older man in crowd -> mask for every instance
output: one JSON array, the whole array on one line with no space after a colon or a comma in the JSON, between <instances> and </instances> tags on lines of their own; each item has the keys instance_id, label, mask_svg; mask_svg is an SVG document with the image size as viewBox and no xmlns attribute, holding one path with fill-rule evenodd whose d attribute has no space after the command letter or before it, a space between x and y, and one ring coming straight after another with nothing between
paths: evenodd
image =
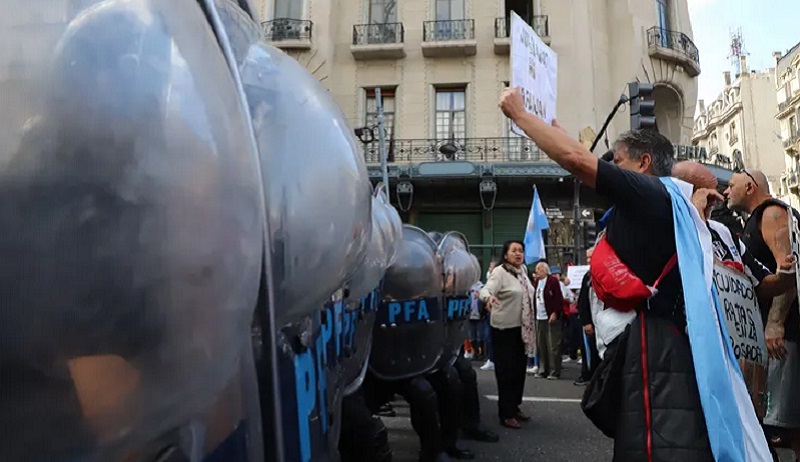
<instances>
[{"instance_id":1,"label":"older man in crowd","mask_svg":"<svg viewBox=\"0 0 800 462\"><path fill-rule=\"evenodd\" d=\"M619 412L615 419L615 437L614 460L626 462L688 460L701 462L714 460L699 394L689 342L685 334L686 320L682 281L677 268L672 268L662 280L657 294L637 309L639 313L624 344L616 346L626 352L621 372L622 388L616 391L620 400ZM670 176L674 160L674 148L669 140L653 131L636 131L624 134L615 142L613 163L603 162L579 142L571 138L556 124L551 125L527 112L518 89L508 89L502 96L500 107L549 157L585 184L613 201L614 209L608 217L606 239L621 261L646 284L653 284L676 253L676 236L674 227L672 197L658 176ZM659 387L651 386L651 377L659 377Z\"/></svg>"},{"instance_id":2,"label":"older man in crowd","mask_svg":"<svg viewBox=\"0 0 800 462\"><path fill-rule=\"evenodd\" d=\"M537 349L540 361L539 370L535 377L541 378L546 377L551 380L560 379L562 364L561 347L562 327L560 322L563 311L563 294L560 281L557 276L550 274L550 269L546 262L539 262L535 268L535 299L536 335Z\"/></svg>"},{"instance_id":3,"label":"older man in crowd","mask_svg":"<svg viewBox=\"0 0 800 462\"><path fill-rule=\"evenodd\" d=\"M772 299L760 297L761 306L770 307L766 317L765 330L767 346L770 356L768 383L769 404L764 423L780 429L794 450L796 457L800 458L800 401L796 395L800 387L800 316L796 288ZM754 256L774 272L778 270L778 263L784 260L791 252L789 228L789 213L800 219L798 212L786 204L771 196L767 179L763 172L742 170L733 175L725 192L730 210L748 213L749 217L746 223L742 239Z\"/></svg>"}]
</instances>

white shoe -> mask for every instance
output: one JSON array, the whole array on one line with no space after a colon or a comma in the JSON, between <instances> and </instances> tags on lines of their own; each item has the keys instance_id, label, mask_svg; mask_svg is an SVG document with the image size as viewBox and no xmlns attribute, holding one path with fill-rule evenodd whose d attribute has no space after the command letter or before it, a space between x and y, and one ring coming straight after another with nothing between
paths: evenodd
<instances>
[{"instance_id":1,"label":"white shoe","mask_svg":"<svg viewBox=\"0 0 800 462\"><path fill-rule=\"evenodd\" d=\"M482 370L485 371L494 371L495 367L494 368L494 364L491 360L487 360L485 364L479 368Z\"/></svg>"},{"instance_id":2,"label":"white shoe","mask_svg":"<svg viewBox=\"0 0 800 462\"><path fill-rule=\"evenodd\" d=\"M473 353L471 352L465 352L464 354L464 358L468 360L471 360L473 357Z\"/></svg>"},{"instance_id":3,"label":"white shoe","mask_svg":"<svg viewBox=\"0 0 800 462\"><path fill-rule=\"evenodd\" d=\"M526 373L530 375L536 374L538 372L538 368L535 366L531 366L526 368Z\"/></svg>"},{"instance_id":4,"label":"white shoe","mask_svg":"<svg viewBox=\"0 0 800 462\"><path fill-rule=\"evenodd\" d=\"M562 363L568 363L572 361L572 359L568 356L562 356Z\"/></svg>"},{"instance_id":5,"label":"white shoe","mask_svg":"<svg viewBox=\"0 0 800 462\"><path fill-rule=\"evenodd\" d=\"M582 358L578 358L576 361L576 364L581 365L582 363Z\"/></svg>"}]
</instances>

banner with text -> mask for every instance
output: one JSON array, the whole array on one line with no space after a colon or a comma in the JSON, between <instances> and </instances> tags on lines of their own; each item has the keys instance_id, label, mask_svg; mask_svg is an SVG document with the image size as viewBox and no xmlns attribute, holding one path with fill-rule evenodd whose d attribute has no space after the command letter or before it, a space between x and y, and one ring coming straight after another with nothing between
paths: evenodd
<instances>
[{"instance_id":1,"label":"banner with text","mask_svg":"<svg viewBox=\"0 0 800 462\"><path fill-rule=\"evenodd\" d=\"M764 329L754 286L746 275L715 261L714 270L714 281L723 310L725 323L734 354L739 363L745 383L751 396L757 415L762 419L766 410L766 370L768 355L766 347Z\"/></svg>"},{"instance_id":2,"label":"banner with text","mask_svg":"<svg viewBox=\"0 0 800 462\"><path fill-rule=\"evenodd\" d=\"M512 12L511 20L510 51L511 77L510 85L521 89L526 110L550 124L556 116L557 76L557 54L543 42L530 25L525 22L520 16ZM526 136L520 128L513 124L512 130L522 136Z\"/></svg>"},{"instance_id":3,"label":"banner with text","mask_svg":"<svg viewBox=\"0 0 800 462\"><path fill-rule=\"evenodd\" d=\"M589 265L582 265L578 266L570 266L567 270L567 277L571 283L567 286L569 289L580 290L584 276L590 269Z\"/></svg>"}]
</instances>

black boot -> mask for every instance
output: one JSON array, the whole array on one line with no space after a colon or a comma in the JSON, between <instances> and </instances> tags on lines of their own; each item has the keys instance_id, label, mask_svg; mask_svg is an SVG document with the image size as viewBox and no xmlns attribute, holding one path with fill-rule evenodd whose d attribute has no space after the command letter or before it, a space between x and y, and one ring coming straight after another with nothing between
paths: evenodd
<instances>
[{"instance_id":1,"label":"black boot","mask_svg":"<svg viewBox=\"0 0 800 462\"><path fill-rule=\"evenodd\" d=\"M499 435L491 431L485 429L481 427L476 428L467 428L463 429L463 435L466 439L476 441L487 442L494 443L499 441Z\"/></svg>"},{"instance_id":2,"label":"black boot","mask_svg":"<svg viewBox=\"0 0 800 462\"><path fill-rule=\"evenodd\" d=\"M446 454L455 459L460 460L471 460L475 459L475 454L468 449L460 448L457 446L445 449Z\"/></svg>"}]
</instances>

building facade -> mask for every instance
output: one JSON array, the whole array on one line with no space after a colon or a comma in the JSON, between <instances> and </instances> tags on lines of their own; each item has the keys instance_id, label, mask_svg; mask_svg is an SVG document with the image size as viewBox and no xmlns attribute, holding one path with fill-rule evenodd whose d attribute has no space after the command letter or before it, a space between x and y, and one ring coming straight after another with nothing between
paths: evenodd
<instances>
[{"instance_id":1,"label":"building facade","mask_svg":"<svg viewBox=\"0 0 800 462\"><path fill-rule=\"evenodd\" d=\"M262 0L260 12L266 39L296 58L327 87L354 127L374 127L377 119L375 90L381 88L388 136L389 167L392 196L406 220L429 230L458 229L465 233L483 263L506 239L523 237L532 196L532 186L537 186L552 223L547 239L553 263L575 261L576 217L592 221L605 204L585 187L580 190L580 207L573 207L573 178L543 155L532 142L514 135L497 106L499 95L510 79L509 46L509 18L512 10L521 16L558 55L558 86L557 119L572 134L597 132L630 81L653 82L658 128L680 147L679 156L703 158L702 150L691 146L700 65L698 49L693 44L687 0L588 0L577 2L553 0ZM366 130L364 153L374 182L380 179L378 143L369 138L375 131ZM607 130L609 142L630 126L627 112L620 113Z\"/></svg>"},{"instance_id":2,"label":"building facade","mask_svg":"<svg viewBox=\"0 0 800 462\"><path fill-rule=\"evenodd\" d=\"M780 136L785 163L785 171L781 178L779 190L779 196L796 208L800 208L798 171L800 171L800 42L785 54L775 53L776 62L774 86L777 99L777 106L775 116L780 132Z\"/></svg>"},{"instance_id":3,"label":"building facade","mask_svg":"<svg viewBox=\"0 0 800 462\"><path fill-rule=\"evenodd\" d=\"M714 101L707 104L702 99L698 101L698 115L695 121L694 134L692 140L693 145L705 148L710 159L722 162L729 162L738 167L759 170L765 173L772 184L777 186L784 171L783 149L778 134L778 125L774 118L774 68L763 71L748 70L745 57L739 57L739 73L732 81L730 71L724 72L724 84L723 91Z\"/></svg>"}]
</instances>

